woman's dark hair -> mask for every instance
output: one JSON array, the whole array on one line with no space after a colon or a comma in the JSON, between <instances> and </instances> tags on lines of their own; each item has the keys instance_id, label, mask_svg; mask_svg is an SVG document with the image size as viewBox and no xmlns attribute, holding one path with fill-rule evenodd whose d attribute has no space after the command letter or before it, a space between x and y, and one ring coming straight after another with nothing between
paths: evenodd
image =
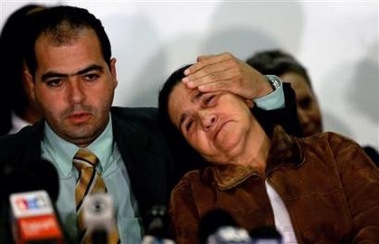
<instances>
[{"instance_id":1,"label":"woman's dark hair","mask_svg":"<svg viewBox=\"0 0 379 244\"><path fill-rule=\"evenodd\" d=\"M186 172L190 170L200 168L206 165L206 161L201 157L199 153L190 146L182 135L172 122L169 116L168 105L170 96L175 86L180 83L185 76L184 71L192 65L186 65L173 72L168 78L163 85L159 93L158 100L158 112L159 120L161 125L164 130L169 145L172 151L175 164L178 173L176 180L179 180L182 175Z\"/></svg>"},{"instance_id":2,"label":"woman's dark hair","mask_svg":"<svg viewBox=\"0 0 379 244\"><path fill-rule=\"evenodd\" d=\"M255 53L252 57L248 58L246 62L252 67L256 69L263 74L270 74L274 75L279 76L283 75L284 73L293 72L298 74L305 78L307 83L311 89L313 92L313 90L310 78L307 72L306 68L297 61L294 56L290 55L290 54L278 49L268 50Z\"/></svg>"},{"instance_id":3,"label":"woman's dark hair","mask_svg":"<svg viewBox=\"0 0 379 244\"><path fill-rule=\"evenodd\" d=\"M1 32L0 41L1 65L0 63L2 78L1 83L2 91L0 95L0 112L2 116L0 123L0 135L3 135L9 132L12 126L12 120L11 112L14 111L17 115L21 116L25 111L26 106L29 102L24 90L23 79L23 64L25 56L25 48L28 36L27 34L29 29L30 19L36 12L44 10L46 7L42 5L32 4L28 4L18 9L9 16L4 25Z\"/></svg>"},{"instance_id":4,"label":"woman's dark hair","mask_svg":"<svg viewBox=\"0 0 379 244\"><path fill-rule=\"evenodd\" d=\"M174 87L185 77L184 72L185 70L191 66L192 65L185 65L172 73L165 82L162 87L159 93L158 100L158 107L160 120L163 124L162 125L168 130L173 130L178 131L171 121L168 110L168 104L171 93Z\"/></svg>"}]
</instances>

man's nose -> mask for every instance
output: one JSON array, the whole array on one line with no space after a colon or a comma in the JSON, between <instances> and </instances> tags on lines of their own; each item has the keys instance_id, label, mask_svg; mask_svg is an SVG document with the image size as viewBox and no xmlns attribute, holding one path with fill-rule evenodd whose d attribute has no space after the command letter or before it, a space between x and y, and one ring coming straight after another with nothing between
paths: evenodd
<instances>
[{"instance_id":1,"label":"man's nose","mask_svg":"<svg viewBox=\"0 0 379 244\"><path fill-rule=\"evenodd\" d=\"M67 83L69 83L68 90L69 88L68 95L70 100L76 103L80 103L83 100L84 96L84 91L81 83L80 80L76 79L72 79Z\"/></svg>"},{"instance_id":2,"label":"man's nose","mask_svg":"<svg viewBox=\"0 0 379 244\"><path fill-rule=\"evenodd\" d=\"M297 112L300 124L307 124L311 121L309 121L309 116L308 116L306 111L302 109L298 109Z\"/></svg>"}]
</instances>

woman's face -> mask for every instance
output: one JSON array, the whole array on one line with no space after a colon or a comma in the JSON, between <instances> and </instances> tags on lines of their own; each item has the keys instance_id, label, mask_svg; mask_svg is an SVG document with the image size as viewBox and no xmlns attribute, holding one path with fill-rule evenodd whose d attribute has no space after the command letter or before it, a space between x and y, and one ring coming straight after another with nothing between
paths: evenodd
<instances>
[{"instance_id":1,"label":"woman's face","mask_svg":"<svg viewBox=\"0 0 379 244\"><path fill-rule=\"evenodd\" d=\"M227 92L216 92L202 93L195 89L189 89L182 83L178 83L170 94L168 107L170 119L183 135L190 145L195 149L206 159L211 162L222 163L226 163L232 158L243 152L249 137L252 132L252 124L257 121L252 115L249 108L252 104L238 96Z\"/></svg>"}]
</instances>

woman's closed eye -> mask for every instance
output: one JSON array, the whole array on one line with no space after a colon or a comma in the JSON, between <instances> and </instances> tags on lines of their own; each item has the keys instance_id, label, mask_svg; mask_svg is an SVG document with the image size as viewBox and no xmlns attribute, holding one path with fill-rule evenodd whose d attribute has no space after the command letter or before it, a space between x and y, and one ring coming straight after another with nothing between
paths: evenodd
<instances>
[{"instance_id":1,"label":"woman's closed eye","mask_svg":"<svg viewBox=\"0 0 379 244\"><path fill-rule=\"evenodd\" d=\"M184 126L186 132L188 132L192 127L194 122L193 119L187 119L187 120Z\"/></svg>"},{"instance_id":2,"label":"woman's closed eye","mask_svg":"<svg viewBox=\"0 0 379 244\"><path fill-rule=\"evenodd\" d=\"M202 101L203 105L208 106L212 106L214 104L216 96L216 94L212 93L213 94L207 93L209 94L205 94L203 97Z\"/></svg>"}]
</instances>

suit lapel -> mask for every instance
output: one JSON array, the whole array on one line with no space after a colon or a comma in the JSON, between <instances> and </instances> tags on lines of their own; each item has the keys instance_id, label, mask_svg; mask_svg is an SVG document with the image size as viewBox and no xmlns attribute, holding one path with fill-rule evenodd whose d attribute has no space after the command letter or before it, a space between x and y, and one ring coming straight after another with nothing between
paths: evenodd
<instances>
[{"instance_id":1,"label":"suit lapel","mask_svg":"<svg viewBox=\"0 0 379 244\"><path fill-rule=\"evenodd\" d=\"M138 200L139 208L142 214L145 214L152 205L157 204L166 204L168 197L169 178L167 170L168 159L167 155L167 151L164 147L164 143L161 136L152 128L143 123L139 123L135 118L133 120L121 119L112 113L113 133L114 138L128 172L133 192Z\"/></svg>"}]
</instances>

